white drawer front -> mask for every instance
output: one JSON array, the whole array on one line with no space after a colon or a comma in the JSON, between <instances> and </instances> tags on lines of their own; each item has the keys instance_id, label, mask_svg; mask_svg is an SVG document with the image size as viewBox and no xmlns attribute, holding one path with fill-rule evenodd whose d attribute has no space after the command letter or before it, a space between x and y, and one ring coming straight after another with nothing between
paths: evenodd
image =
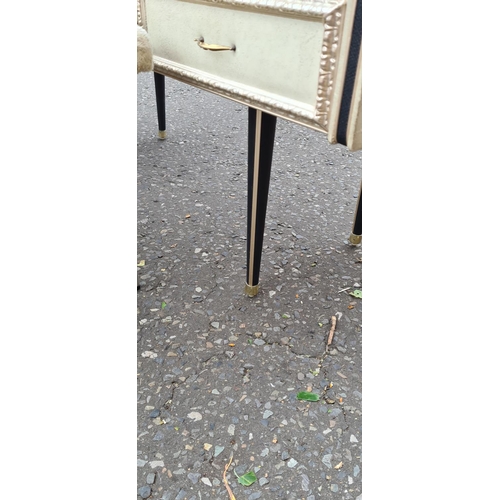
<instances>
[{"instance_id":1,"label":"white drawer front","mask_svg":"<svg viewBox=\"0 0 500 500\"><path fill-rule=\"evenodd\" d=\"M143 0L142 17L145 21L154 51L155 71L259 109L328 133L328 125L339 110L331 103L342 84L337 77L339 65L346 64L342 59L342 45L349 45L342 37L343 28L350 15L346 0ZM236 48L235 50L213 51L201 49L196 40L201 38L207 43Z\"/></svg>"}]
</instances>

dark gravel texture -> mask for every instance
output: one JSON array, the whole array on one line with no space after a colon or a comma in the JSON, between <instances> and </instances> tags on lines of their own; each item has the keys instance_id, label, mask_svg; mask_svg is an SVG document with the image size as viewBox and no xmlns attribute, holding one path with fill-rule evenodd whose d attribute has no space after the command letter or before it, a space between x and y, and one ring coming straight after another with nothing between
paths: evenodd
<instances>
[{"instance_id":1,"label":"dark gravel texture","mask_svg":"<svg viewBox=\"0 0 500 500\"><path fill-rule=\"evenodd\" d=\"M158 140L153 74L139 74L138 79L138 128L137 275L138 353L137 420L138 498L170 500L229 499L223 480L224 467L233 458L226 477L237 500L276 499L361 499L362 462L361 457L361 338L362 300L348 294L362 287L361 247L348 245L361 178L361 152L354 153L339 145L330 145L324 134L278 119L258 296L251 298L244 295L246 257L247 107L167 78L167 140ZM239 485L237 476L252 470L258 479L250 486ZM299 391L311 391L321 396L317 403L296 400ZM332 345L327 345L333 315L337 320Z\"/></svg>"}]
</instances>

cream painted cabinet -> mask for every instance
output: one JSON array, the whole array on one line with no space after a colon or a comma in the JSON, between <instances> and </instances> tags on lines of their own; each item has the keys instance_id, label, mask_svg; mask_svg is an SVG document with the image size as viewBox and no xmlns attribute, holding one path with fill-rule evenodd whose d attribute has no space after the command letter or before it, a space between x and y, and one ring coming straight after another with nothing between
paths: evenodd
<instances>
[{"instance_id":1,"label":"cream painted cabinet","mask_svg":"<svg viewBox=\"0 0 500 500\"><path fill-rule=\"evenodd\" d=\"M331 143L341 142L352 150L361 149L361 40L354 40L355 17L360 15L356 8L357 0L138 0L138 23L148 31L153 49L155 72L239 102L256 109L303 125L325 133ZM353 40L357 45L353 51ZM360 31L360 18L357 22Z\"/></svg>"}]
</instances>

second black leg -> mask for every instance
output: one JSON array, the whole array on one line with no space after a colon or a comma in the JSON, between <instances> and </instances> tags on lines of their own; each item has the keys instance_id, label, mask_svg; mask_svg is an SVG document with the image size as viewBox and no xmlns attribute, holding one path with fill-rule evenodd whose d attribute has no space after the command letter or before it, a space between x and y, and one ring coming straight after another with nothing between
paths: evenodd
<instances>
[{"instance_id":1,"label":"second black leg","mask_svg":"<svg viewBox=\"0 0 500 500\"><path fill-rule=\"evenodd\" d=\"M154 81L155 85L156 101L158 121L158 136L161 140L166 138L166 118L165 95L165 77L158 73L154 72Z\"/></svg>"},{"instance_id":2,"label":"second black leg","mask_svg":"<svg viewBox=\"0 0 500 500\"><path fill-rule=\"evenodd\" d=\"M355 218L351 234L349 238L349 242L354 245L361 243L362 233L362 188L360 187L356 210L355 214Z\"/></svg>"},{"instance_id":3,"label":"second black leg","mask_svg":"<svg viewBox=\"0 0 500 500\"><path fill-rule=\"evenodd\" d=\"M269 186L276 125L276 117L256 109L249 108L248 162L248 176L247 253L247 282L245 288L245 293L250 296L256 295L258 291L260 269Z\"/></svg>"}]
</instances>

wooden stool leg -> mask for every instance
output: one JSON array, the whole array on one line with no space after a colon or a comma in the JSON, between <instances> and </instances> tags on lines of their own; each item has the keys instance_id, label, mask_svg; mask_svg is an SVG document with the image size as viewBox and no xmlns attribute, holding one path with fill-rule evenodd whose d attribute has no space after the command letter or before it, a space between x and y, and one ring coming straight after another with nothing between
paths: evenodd
<instances>
[{"instance_id":1,"label":"wooden stool leg","mask_svg":"<svg viewBox=\"0 0 500 500\"><path fill-rule=\"evenodd\" d=\"M349 238L349 242L354 245L361 243L362 235L362 190L360 186L360 188L355 215L355 218L351 234Z\"/></svg>"},{"instance_id":2,"label":"wooden stool leg","mask_svg":"<svg viewBox=\"0 0 500 500\"><path fill-rule=\"evenodd\" d=\"M268 196L276 123L276 117L249 107L248 163L248 187L247 240L247 282L245 288L245 293L250 296L254 296L258 293L260 267L263 243L265 220Z\"/></svg>"},{"instance_id":3,"label":"wooden stool leg","mask_svg":"<svg viewBox=\"0 0 500 500\"><path fill-rule=\"evenodd\" d=\"M158 129L159 127L158 136L161 140L166 138L166 119L165 96L165 77L162 75L154 72L154 78L156 98L157 111L158 121Z\"/></svg>"}]
</instances>

